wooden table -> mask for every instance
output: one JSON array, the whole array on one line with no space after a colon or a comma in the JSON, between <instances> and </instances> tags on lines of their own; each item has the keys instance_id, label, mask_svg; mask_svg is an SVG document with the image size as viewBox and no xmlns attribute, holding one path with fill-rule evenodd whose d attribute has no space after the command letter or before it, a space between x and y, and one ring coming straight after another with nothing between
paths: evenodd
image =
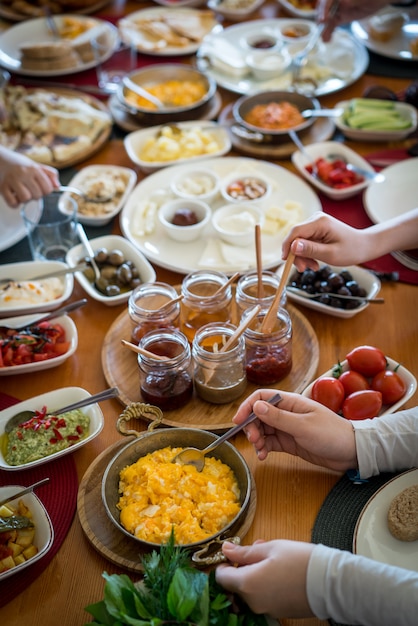
<instances>
[{"instance_id":1,"label":"wooden table","mask_svg":"<svg viewBox=\"0 0 418 626\"><path fill-rule=\"evenodd\" d=\"M104 583L102 572L121 572L95 551L87 540L76 515L64 543L46 570L24 593L0 610L0 623L9 626L57 626L79 626L91 619L84 611L84 606L102 599ZM284 454L272 455L263 463L257 461L255 453L242 434L234 441L247 461L257 484L257 508L254 522L244 541L249 543L258 538L271 539L279 537L309 541L314 521L324 499L340 475ZM318 337L320 349L318 376L356 345L369 344L379 346L387 355L394 355L412 372L418 373L417 287L402 283L383 283L381 294L385 299L384 307L372 306L357 316L347 320L330 317L305 309L301 309L312 325ZM125 305L114 308L106 307L90 299L88 305L71 315L78 328L79 345L75 355L58 368L28 376L11 376L1 379L2 390L23 400L62 386L81 386L93 394L107 387L101 364L101 347L108 329L119 314L125 310ZM104 429L96 439L74 453L80 482L90 465L102 451L120 438L114 426L122 405L113 399L101 405L106 419ZM323 106L332 106L339 100L361 95L366 87L378 83L398 91L406 87L410 81L394 78L380 78L366 75L340 93L321 98ZM132 166L119 139L114 139L83 165L98 163ZM102 10L102 14L119 16L151 4L116 0ZM174 284L181 283L181 275L156 267L157 279ZM319 626L327 623L313 618L305 620L283 620L283 626ZM279 6L267 1L259 15L265 17L281 17ZM364 153L382 146L351 143L350 147ZM76 282L72 300L86 296ZM237 96L221 91L224 104L233 101ZM293 169L290 161L280 161L280 165ZM416 393L407 406L414 406L418 399ZM121 235L117 219L112 230ZM410 145L406 142L391 147Z\"/></svg>"}]
</instances>

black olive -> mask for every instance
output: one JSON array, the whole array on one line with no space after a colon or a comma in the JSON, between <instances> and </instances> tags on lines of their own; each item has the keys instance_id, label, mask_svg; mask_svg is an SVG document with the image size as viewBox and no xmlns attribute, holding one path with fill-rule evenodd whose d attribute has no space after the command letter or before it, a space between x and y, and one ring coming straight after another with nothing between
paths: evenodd
<instances>
[{"instance_id":1,"label":"black olive","mask_svg":"<svg viewBox=\"0 0 418 626\"><path fill-rule=\"evenodd\" d=\"M340 295L348 296L352 295L350 291L347 287L346 285L345 285L338 289L337 294Z\"/></svg>"},{"instance_id":2,"label":"black olive","mask_svg":"<svg viewBox=\"0 0 418 626\"><path fill-rule=\"evenodd\" d=\"M346 282L346 286L349 290L352 295L359 295L359 289L360 289L358 284L357 281L353 280Z\"/></svg>"},{"instance_id":3,"label":"black olive","mask_svg":"<svg viewBox=\"0 0 418 626\"><path fill-rule=\"evenodd\" d=\"M311 285L315 282L316 275L315 271L311 269L308 269L303 272L301 282L302 285L306 285L311 284Z\"/></svg>"},{"instance_id":4,"label":"black olive","mask_svg":"<svg viewBox=\"0 0 418 626\"><path fill-rule=\"evenodd\" d=\"M330 266L326 265L319 269L318 272L319 278L322 280L327 280L330 275L333 271Z\"/></svg>"},{"instance_id":5,"label":"black olive","mask_svg":"<svg viewBox=\"0 0 418 626\"><path fill-rule=\"evenodd\" d=\"M345 283L346 283L353 280L353 278L351 274L348 270L344 269L340 272L340 275L343 279Z\"/></svg>"},{"instance_id":6,"label":"black olive","mask_svg":"<svg viewBox=\"0 0 418 626\"><path fill-rule=\"evenodd\" d=\"M339 288L345 284L343 279L340 274L336 273L337 272L333 272L329 275L328 279L328 283L333 291L336 292Z\"/></svg>"}]
</instances>

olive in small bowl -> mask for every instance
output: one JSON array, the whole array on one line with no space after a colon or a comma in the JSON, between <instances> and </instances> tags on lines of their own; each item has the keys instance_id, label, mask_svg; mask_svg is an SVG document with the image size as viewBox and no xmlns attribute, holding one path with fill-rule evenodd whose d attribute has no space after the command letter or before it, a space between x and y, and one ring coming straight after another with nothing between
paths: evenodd
<instances>
[{"instance_id":1,"label":"olive in small bowl","mask_svg":"<svg viewBox=\"0 0 418 626\"><path fill-rule=\"evenodd\" d=\"M193 241L200 237L209 222L211 218L211 210L208 204L200 200L175 199L167 202L160 207L158 214L159 221L167 236L176 241L185 243Z\"/></svg>"}]
</instances>

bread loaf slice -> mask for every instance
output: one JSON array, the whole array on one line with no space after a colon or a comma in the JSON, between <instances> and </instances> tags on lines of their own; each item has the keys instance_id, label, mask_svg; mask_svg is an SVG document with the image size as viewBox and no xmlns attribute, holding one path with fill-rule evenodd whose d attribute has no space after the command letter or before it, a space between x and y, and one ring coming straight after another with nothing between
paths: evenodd
<instances>
[{"instance_id":1,"label":"bread loaf slice","mask_svg":"<svg viewBox=\"0 0 418 626\"><path fill-rule=\"evenodd\" d=\"M389 507L387 519L389 530L394 537L402 541L413 541L418 540L418 483L405 489L398 494L391 502Z\"/></svg>"}]
</instances>

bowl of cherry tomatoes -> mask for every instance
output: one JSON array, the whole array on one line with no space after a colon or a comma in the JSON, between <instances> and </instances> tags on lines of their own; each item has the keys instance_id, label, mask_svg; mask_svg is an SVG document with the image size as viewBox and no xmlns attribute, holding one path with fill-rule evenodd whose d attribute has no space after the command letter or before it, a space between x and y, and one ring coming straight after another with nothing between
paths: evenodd
<instances>
[{"instance_id":1,"label":"bowl of cherry tomatoes","mask_svg":"<svg viewBox=\"0 0 418 626\"><path fill-rule=\"evenodd\" d=\"M320 403L349 420L359 420L377 417L394 412L403 406L413 395L417 388L417 380L410 371L393 359L385 355L383 351L373 346L363 345L355 348L348 353L345 359L337 364L314 381L301 394Z\"/></svg>"}]
</instances>

